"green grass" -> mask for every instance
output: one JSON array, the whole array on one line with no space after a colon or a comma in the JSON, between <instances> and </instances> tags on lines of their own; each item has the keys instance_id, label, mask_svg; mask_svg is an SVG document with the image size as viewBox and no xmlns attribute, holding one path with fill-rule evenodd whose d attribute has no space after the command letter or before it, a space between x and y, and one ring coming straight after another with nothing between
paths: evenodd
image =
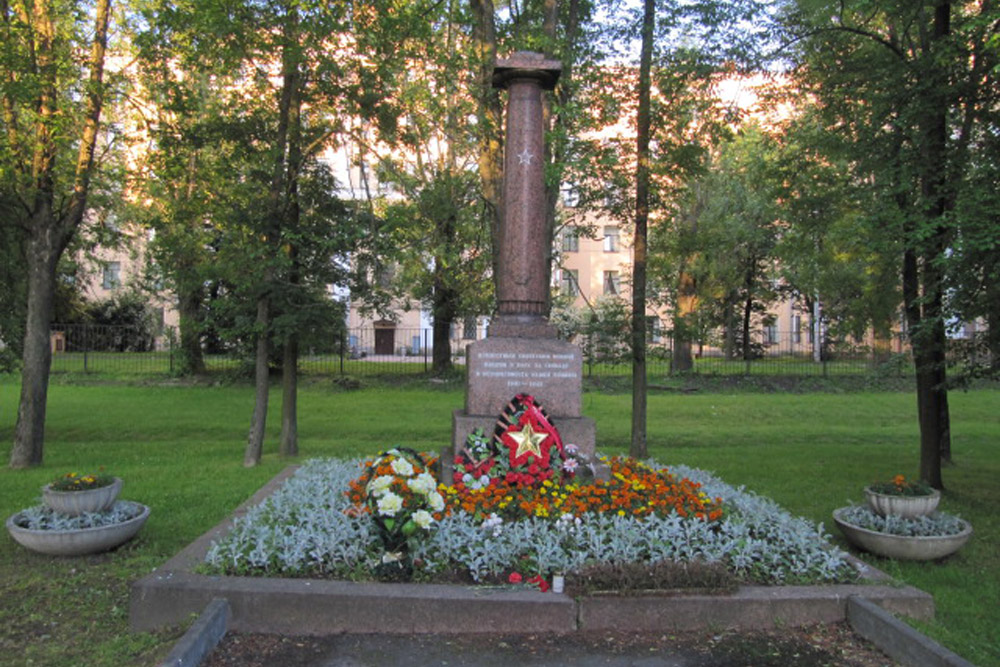
<instances>
[{"instance_id":1,"label":"green grass","mask_svg":"<svg viewBox=\"0 0 1000 667\"><path fill-rule=\"evenodd\" d=\"M40 486L59 473L103 466L126 481L122 497L152 506L152 517L136 539L113 553L74 559L44 557L30 553L6 538L0 538L0 664L152 665L164 657L182 629L135 635L127 629L128 587L217 522L289 462L275 456L281 394L274 392L264 464L248 471L241 464L253 393L247 386L130 386L119 384L76 384L56 380L51 386L44 467L23 472L0 468L0 513L4 518L38 500ZM729 393L655 394L649 400L649 453L663 463L682 463L714 471L725 480L770 496L794 513L829 524L831 510L861 498L864 484L899 473L915 474L918 462L915 398L907 393ZM970 520L977 534L959 554L943 563L901 564L874 558L870 561L906 582L935 595L937 619L917 627L979 666L1000 665L1000 575L1000 390L978 390L951 395L955 464L944 472L947 488L941 508ZM383 385L353 392L337 391L331 382L315 380L299 394L302 457L363 455L397 443L437 451L450 439L451 411L464 403L459 382L442 387L411 379L396 387ZM583 397L584 413L596 419L601 450L608 453L626 452L629 439L629 395L588 392ZM0 377L0 465L8 461L18 396L17 378Z\"/></svg>"}]
</instances>

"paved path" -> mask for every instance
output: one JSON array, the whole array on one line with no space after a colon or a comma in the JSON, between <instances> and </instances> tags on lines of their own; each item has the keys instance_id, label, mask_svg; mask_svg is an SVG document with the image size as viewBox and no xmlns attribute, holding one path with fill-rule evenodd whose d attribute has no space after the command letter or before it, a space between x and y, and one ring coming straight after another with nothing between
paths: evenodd
<instances>
[{"instance_id":1,"label":"paved path","mask_svg":"<svg viewBox=\"0 0 1000 667\"><path fill-rule=\"evenodd\" d=\"M382 637L376 642L355 637L338 639L330 654L316 656L315 667L369 667L393 665L408 665L419 667L459 666L464 665L479 667L555 667L569 665L580 667L720 667L731 663L687 651L642 647L630 647L622 651L603 650L573 642L555 642L539 645L502 641L481 650L466 640L459 642L442 638L432 642L405 637Z\"/></svg>"},{"instance_id":2,"label":"paved path","mask_svg":"<svg viewBox=\"0 0 1000 667\"><path fill-rule=\"evenodd\" d=\"M780 667L791 665L798 667L879 667L896 664L852 633L844 624L754 633L687 633L656 635L596 634L506 636L362 635L341 635L325 637L294 637L270 635L229 635L203 665L207 667L253 666L310 667L460 667L554 667L568 665L575 667Z\"/></svg>"}]
</instances>

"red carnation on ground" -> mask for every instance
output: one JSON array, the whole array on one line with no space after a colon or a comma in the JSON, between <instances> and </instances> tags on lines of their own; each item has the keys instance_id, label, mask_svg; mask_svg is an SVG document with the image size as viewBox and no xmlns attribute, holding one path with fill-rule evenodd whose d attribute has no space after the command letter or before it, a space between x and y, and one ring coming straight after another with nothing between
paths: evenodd
<instances>
[{"instance_id":1,"label":"red carnation on ground","mask_svg":"<svg viewBox=\"0 0 1000 667\"><path fill-rule=\"evenodd\" d=\"M543 593L548 591L550 587L549 583L540 575L535 575L527 580L527 583L531 584L536 585L539 589Z\"/></svg>"}]
</instances>

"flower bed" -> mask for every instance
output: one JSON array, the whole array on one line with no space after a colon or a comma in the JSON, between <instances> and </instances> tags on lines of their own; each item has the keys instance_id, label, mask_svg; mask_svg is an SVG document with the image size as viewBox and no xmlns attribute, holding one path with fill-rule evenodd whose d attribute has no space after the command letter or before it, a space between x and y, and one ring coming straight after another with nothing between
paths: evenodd
<instances>
[{"instance_id":1,"label":"flower bed","mask_svg":"<svg viewBox=\"0 0 1000 667\"><path fill-rule=\"evenodd\" d=\"M723 563L743 581L761 583L830 583L854 580L855 573L843 552L828 545L823 529L786 513L772 501L728 485L702 471L677 467L672 475L635 462L613 461L613 482L587 486L494 487L473 493L443 486L447 507L434 515L434 525L411 546L416 579L428 580L461 573L475 581L505 580L510 571L542 574L567 573L598 563L673 562ZM231 532L210 547L205 568L212 573L272 576L314 576L355 579L366 578L385 551L372 515L358 507L359 461L319 459L309 461L272 496L236 521Z\"/></svg>"},{"instance_id":2,"label":"flower bed","mask_svg":"<svg viewBox=\"0 0 1000 667\"><path fill-rule=\"evenodd\" d=\"M906 537L931 537L957 535L966 529L967 524L959 518L949 514L939 513L911 518L893 515L883 516L864 506L855 505L842 509L841 518L856 526L875 532Z\"/></svg>"}]
</instances>

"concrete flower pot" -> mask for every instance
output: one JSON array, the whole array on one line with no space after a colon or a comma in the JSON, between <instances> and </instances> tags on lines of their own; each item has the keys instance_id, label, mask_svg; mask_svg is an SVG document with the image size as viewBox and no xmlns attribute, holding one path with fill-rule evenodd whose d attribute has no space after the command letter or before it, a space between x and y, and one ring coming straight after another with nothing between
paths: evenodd
<instances>
[{"instance_id":1,"label":"concrete flower pot","mask_svg":"<svg viewBox=\"0 0 1000 667\"><path fill-rule=\"evenodd\" d=\"M832 512L834 520L849 542L857 547L874 554L894 559L923 561L941 559L958 551L971 537L973 530L968 522L960 520L965 528L959 533L954 535L936 536L901 536L873 531L856 525L849 522L840 515L849 507L843 507Z\"/></svg>"},{"instance_id":2,"label":"concrete flower pot","mask_svg":"<svg viewBox=\"0 0 1000 667\"><path fill-rule=\"evenodd\" d=\"M136 516L120 523L103 526L70 530L59 530L31 529L21 526L21 511L7 518L6 525L7 529L13 539L26 548L44 554L60 556L74 556L102 552L121 545L133 537L145 523L150 513L150 507L129 501L120 501L136 507L140 510Z\"/></svg>"},{"instance_id":3,"label":"concrete flower pot","mask_svg":"<svg viewBox=\"0 0 1000 667\"><path fill-rule=\"evenodd\" d=\"M110 485L102 487L81 490L65 491L52 489L50 484L42 487L42 496L44 504L54 511L69 516L77 516L84 513L94 513L103 511L111 507L117 498L122 487L122 480L116 476Z\"/></svg>"},{"instance_id":4,"label":"concrete flower pot","mask_svg":"<svg viewBox=\"0 0 1000 667\"><path fill-rule=\"evenodd\" d=\"M933 490L930 495L914 496L892 495L880 493L871 490L869 486L864 489L867 502L872 511L882 516L895 515L905 518L914 518L931 514L937 507L941 498L939 490Z\"/></svg>"}]
</instances>

